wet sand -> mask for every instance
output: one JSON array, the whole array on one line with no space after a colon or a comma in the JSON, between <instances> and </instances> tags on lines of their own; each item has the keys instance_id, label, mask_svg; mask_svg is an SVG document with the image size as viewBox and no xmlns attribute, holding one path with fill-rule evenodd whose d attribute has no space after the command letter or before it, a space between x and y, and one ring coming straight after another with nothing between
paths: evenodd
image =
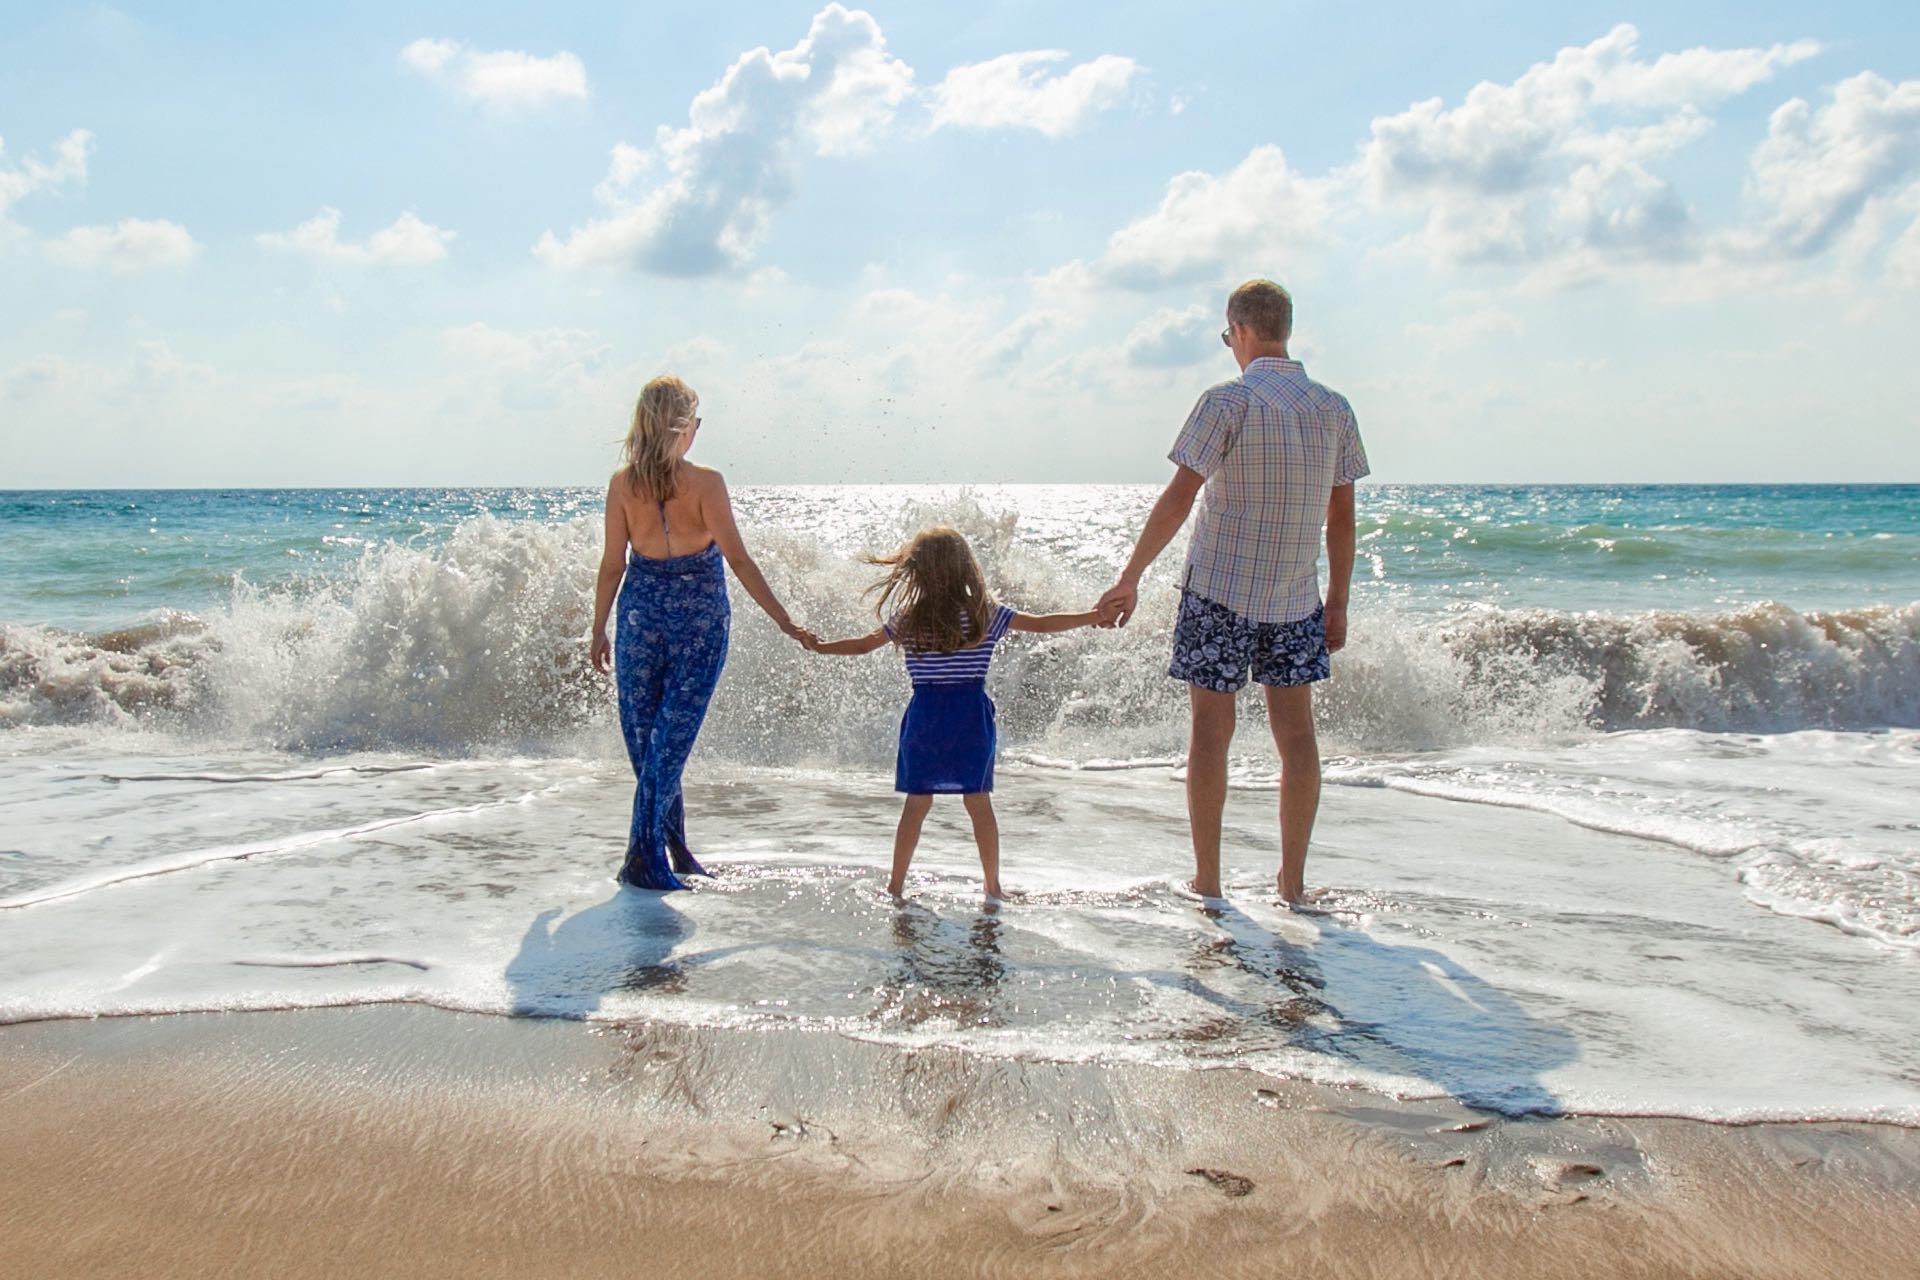
<instances>
[{"instance_id":1,"label":"wet sand","mask_svg":"<svg viewBox=\"0 0 1920 1280\"><path fill-rule=\"evenodd\" d=\"M1920 1250L1920 1130L1857 1124L1720 1125L1669 1119L1502 1119L1447 1102L1406 1102L1243 1072L1024 1062L866 1044L826 1032L716 1031L492 1018L405 1006L52 1022L0 1028L0 1276L1102 1276L1911 1276Z\"/></svg>"}]
</instances>

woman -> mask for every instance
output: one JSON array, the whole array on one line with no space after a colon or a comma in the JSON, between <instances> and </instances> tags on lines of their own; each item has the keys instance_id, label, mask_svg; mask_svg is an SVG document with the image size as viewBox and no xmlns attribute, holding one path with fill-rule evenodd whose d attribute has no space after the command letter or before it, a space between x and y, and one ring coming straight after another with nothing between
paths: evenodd
<instances>
[{"instance_id":1,"label":"woman","mask_svg":"<svg viewBox=\"0 0 1920 1280\"><path fill-rule=\"evenodd\" d=\"M731 620L723 558L751 597L789 637L805 638L780 604L741 540L722 474L685 460L700 427L696 393L677 377L660 376L645 385L624 446L623 466L611 479L606 502L604 550L599 568L590 656L595 669L606 675L617 651L619 719L637 782L626 860L617 879L635 887L664 890L686 888L679 875L705 874L687 847L680 779L726 658ZM618 592L617 640L610 646L606 620Z\"/></svg>"}]
</instances>

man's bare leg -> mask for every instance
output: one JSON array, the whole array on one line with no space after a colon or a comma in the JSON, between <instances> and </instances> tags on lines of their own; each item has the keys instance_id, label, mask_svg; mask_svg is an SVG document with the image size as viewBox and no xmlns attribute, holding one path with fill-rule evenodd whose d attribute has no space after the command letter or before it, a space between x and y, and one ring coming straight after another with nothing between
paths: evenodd
<instances>
[{"instance_id":1,"label":"man's bare leg","mask_svg":"<svg viewBox=\"0 0 1920 1280\"><path fill-rule=\"evenodd\" d=\"M1264 687L1269 719L1281 765L1279 812L1282 856L1277 885L1282 899L1296 906L1305 901L1304 870L1321 791L1321 766L1312 714L1311 685Z\"/></svg>"},{"instance_id":2,"label":"man's bare leg","mask_svg":"<svg viewBox=\"0 0 1920 1280\"><path fill-rule=\"evenodd\" d=\"M1191 723L1186 785L1191 835L1196 871L1192 887L1197 894L1209 897L1221 897L1220 869L1221 835L1226 790L1228 749L1235 727L1235 696L1190 685Z\"/></svg>"}]
</instances>

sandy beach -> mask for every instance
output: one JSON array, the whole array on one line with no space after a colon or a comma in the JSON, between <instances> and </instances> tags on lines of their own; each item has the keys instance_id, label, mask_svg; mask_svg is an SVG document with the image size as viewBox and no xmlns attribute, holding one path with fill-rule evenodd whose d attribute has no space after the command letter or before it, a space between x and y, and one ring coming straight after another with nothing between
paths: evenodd
<instances>
[{"instance_id":1,"label":"sandy beach","mask_svg":"<svg viewBox=\"0 0 1920 1280\"><path fill-rule=\"evenodd\" d=\"M1520 1276L1908 1276L1920 1244L1920 1131L1891 1126L1805 1123L1735 1126L1672 1119L1505 1119L1444 1102L1411 1103L1225 1069L1191 1071L1006 1060L866 1044L829 1033L758 1034L485 1017L399 1005L347 1009L46 1022L0 1030L0 1208L9 1227L1 1271L10 1276L1077 1275Z\"/></svg>"},{"instance_id":2,"label":"sandy beach","mask_svg":"<svg viewBox=\"0 0 1920 1280\"><path fill-rule=\"evenodd\" d=\"M1920 5L1666 5L1642 15L1562 5L637 5L112 3L8 5L0 52L0 928L0 1280L730 1279L1920 1280L1920 360Z\"/></svg>"}]
</instances>

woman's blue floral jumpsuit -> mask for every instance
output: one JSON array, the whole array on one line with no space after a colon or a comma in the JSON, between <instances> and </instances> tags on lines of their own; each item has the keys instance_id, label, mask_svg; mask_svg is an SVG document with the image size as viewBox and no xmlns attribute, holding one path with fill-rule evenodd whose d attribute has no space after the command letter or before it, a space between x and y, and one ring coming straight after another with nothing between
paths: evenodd
<instances>
[{"instance_id":1,"label":"woman's blue floral jumpsuit","mask_svg":"<svg viewBox=\"0 0 1920 1280\"><path fill-rule=\"evenodd\" d=\"M631 554L617 604L615 644L619 714L623 735L637 779L627 856L618 879L636 887L663 890L686 888L680 875L706 874L688 849L680 780L728 654L730 611L723 557L712 544L698 553L655 560Z\"/></svg>"}]
</instances>

